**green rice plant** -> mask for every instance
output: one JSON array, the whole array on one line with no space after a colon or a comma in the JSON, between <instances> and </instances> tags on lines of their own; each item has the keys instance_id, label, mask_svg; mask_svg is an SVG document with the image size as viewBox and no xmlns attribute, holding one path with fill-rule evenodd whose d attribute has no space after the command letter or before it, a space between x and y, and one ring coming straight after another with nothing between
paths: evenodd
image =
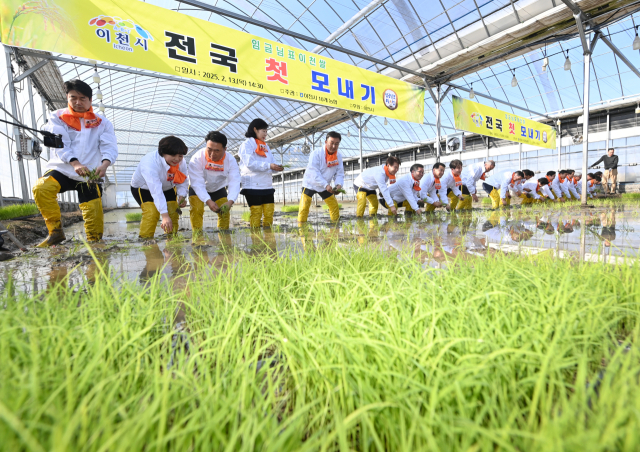
<instances>
[{"instance_id":1,"label":"green rice plant","mask_svg":"<svg viewBox=\"0 0 640 452\"><path fill-rule=\"evenodd\" d=\"M482 199L481 197L481 203L485 205L489 205L493 203L492 202L491 198L487 197L483 197Z\"/></svg>"},{"instance_id":2,"label":"green rice plant","mask_svg":"<svg viewBox=\"0 0 640 452\"><path fill-rule=\"evenodd\" d=\"M0 220L9 220L9 219L38 214L38 209L36 205L28 203L29 204L15 204L6 206L0 208Z\"/></svg>"},{"instance_id":3,"label":"green rice plant","mask_svg":"<svg viewBox=\"0 0 640 452\"><path fill-rule=\"evenodd\" d=\"M225 204L223 204L220 208L220 212L222 215L227 214L230 212L230 209L229 205Z\"/></svg>"},{"instance_id":4,"label":"green rice plant","mask_svg":"<svg viewBox=\"0 0 640 452\"><path fill-rule=\"evenodd\" d=\"M140 212L136 212L138 213L126 213L125 216L127 222L137 222L141 221L142 217L142 213Z\"/></svg>"},{"instance_id":5,"label":"green rice plant","mask_svg":"<svg viewBox=\"0 0 640 452\"><path fill-rule=\"evenodd\" d=\"M241 217L243 221L248 222L250 221L250 211L246 211L242 213Z\"/></svg>"},{"instance_id":6,"label":"green rice plant","mask_svg":"<svg viewBox=\"0 0 640 452\"><path fill-rule=\"evenodd\" d=\"M281 211L284 212L298 212L299 210L299 205L285 205L281 207Z\"/></svg>"},{"instance_id":7,"label":"green rice plant","mask_svg":"<svg viewBox=\"0 0 640 452\"><path fill-rule=\"evenodd\" d=\"M622 195L621 193L621 198L625 201L640 201L640 193L623 193Z\"/></svg>"},{"instance_id":8,"label":"green rice plant","mask_svg":"<svg viewBox=\"0 0 640 452\"><path fill-rule=\"evenodd\" d=\"M97 169L90 169L83 177L87 183L91 183L96 184L102 181L101 177L98 172Z\"/></svg>"},{"instance_id":9,"label":"green rice plant","mask_svg":"<svg viewBox=\"0 0 640 452\"><path fill-rule=\"evenodd\" d=\"M323 204L322 207L322 209L326 210L330 209L329 208L327 204ZM342 209L343 207L344 206L340 203L338 203L339 209Z\"/></svg>"},{"instance_id":10,"label":"green rice plant","mask_svg":"<svg viewBox=\"0 0 640 452\"><path fill-rule=\"evenodd\" d=\"M532 258L498 255L469 261L449 261L451 271L423 268L421 262L361 245L343 248L319 248L307 254L228 256L229 272L216 265L183 275L174 288L156 275L143 287L100 272L94 283L81 289L59 286L30 297L9 287L0 294L0 436L4 450L213 450L312 451L318 450L399 451L438 450L456 451L639 450L640 433L640 349L640 269L638 263L618 267L558 260L548 256ZM183 312L185 324L174 325L175 311Z\"/></svg>"},{"instance_id":11,"label":"green rice plant","mask_svg":"<svg viewBox=\"0 0 640 452\"><path fill-rule=\"evenodd\" d=\"M335 194L345 194L347 193L345 189L341 188L342 189L336 189L334 188L333 190Z\"/></svg>"}]
</instances>

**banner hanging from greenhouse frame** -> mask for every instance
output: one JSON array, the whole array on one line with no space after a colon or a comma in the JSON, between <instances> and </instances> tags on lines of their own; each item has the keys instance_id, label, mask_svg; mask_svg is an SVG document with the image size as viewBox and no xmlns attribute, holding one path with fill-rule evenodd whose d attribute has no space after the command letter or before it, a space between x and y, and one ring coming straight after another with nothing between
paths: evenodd
<instances>
[{"instance_id":1,"label":"banner hanging from greenhouse frame","mask_svg":"<svg viewBox=\"0 0 640 452\"><path fill-rule=\"evenodd\" d=\"M424 116L424 88L313 53L190 16L138 1L102 0L51 0L44 2L17 0L4 0L0 15L0 37L6 45L49 51L139 68L247 90L351 111L418 123L422 123Z\"/></svg>"},{"instance_id":2,"label":"banner hanging from greenhouse frame","mask_svg":"<svg viewBox=\"0 0 640 452\"><path fill-rule=\"evenodd\" d=\"M545 124L522 117L466 99L456 96L452 96L453 110L455 121L455 128L457 129L492 137L513 141L533 146L552 149L556 148L556 129L551 125Z\"/></svg>"}]
</instances>

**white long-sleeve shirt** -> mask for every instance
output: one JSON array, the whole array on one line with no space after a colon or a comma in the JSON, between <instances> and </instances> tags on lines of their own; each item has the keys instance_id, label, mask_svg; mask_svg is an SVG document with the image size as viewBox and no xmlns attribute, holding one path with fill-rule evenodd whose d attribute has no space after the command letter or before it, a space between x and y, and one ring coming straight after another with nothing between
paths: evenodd
<instances>
[{"instance_id":1,"label":"white long-sleeve shirt","mask_svg":"<svg viewBox=\"0 0 640 452\"><path fill-rule=\"evenodd\" d=\"M436 184L435 176L433 175L433 171L429 170L421 180L421 185L420 198L424 200L427 204L432 204L438 201L439 199L436 192L438 185L442 188L442 182Z\"/></svg>"},{"instance_id":2,"label":"white long-sleeve shirt","mask_svg":"<svg viewBox=\"0 0 640 452\"><path fill-rule=\"evenodd\" d=\"M476 182L481 179L485 172L485 162L479 162L465 167L464 166L461 176L463 183L467 188L470 194L476 194Z\"/></svg>"},{"instance_id":3,"label":"white long-sleeve shirt","mask_svg":"<svg viewBox=\"0 0 640 452\"><path fill-rule=\"evenodd\" d=\"M255 152L258 146L255 138L248 138L241 146L238 154L241 161L240 167L241 179L241 184L243 189L268 189L273 188L272 179L273 170L270 169L270 165L277 162L274 161L273 154L267 144L265 151L266 157L261 157Z\"/></svg>"},{"instance_id":4,"label":"white long-sleeve shirt","mask_svg":"<svg viewBox=\"0 0 640 452\"><path fill-rule=\"evenodd\" d=\"M92 170L100 166L105 159L114 164L118 156L117 140L112 123L106 118L100 115L101 122L99 126L90 129L85 128L85 119L80 118L81 130L77 131L69 126L59 118L65 109L61 109L49 114L48 121L43 130L62 135L63 148L51 148L50 158L45 167L49 170L55 170L74 180L82 182L87 180L77 174L69 162L75 157L81 164Z\"/></svg>"},{"instance_id":5,"label":"white long-sleeve shirt","mask_svg":"<svg viewBox=\"0 0 640 452\"><path fill-rule=\"evenodd\" d=\"M331 185L332 180L336 180L333 186L344 184L344 171L342 155L338 149L337 154L337 163L333 162L329 165L326 158L326 152L324 147L323 147L312 152L309 158L306 170L303 178L302 187L319 192L325 191L327 185Z\"/></svg>"},{"instance_id":6,"label":"white long-sleeve shirt","mask_svg":"<svg viewBox=\"0 0 640 452\"><path fill-rule=\"evenodd\" d=\"M508 190L512 189L516 191L519 190L520 180L512 184L512 178L515 171L511 170L507 171L497 172L491 175L491 177L486 180L486 183L491 186L500 191L500 198L505 200Z\"/></svg>"},{"instance_id":7,"label":"white long-sleeve shirt","mask_svg":"<svg viewBox=\"0 0 640 452\"><path fill-rule=\"evenodd\" d=\"M567 187L564 182L562 184L559 179L559 176L556 175L551 184L551 188L558 198L563 197L563 196L568 197L569 193Z\"/></svg>"},{"instance_id":8,"label":"white long-sleeve shirt","mask_svg":"<svg viewBox=\"0 0 640 452\"><path fill-rule=\"evenodd\" d=\"M178 196L182 196L186 198L188 195L189 177L181 184L175 184L172 180L168 180L168 172L170 168L163 157L159 155L158 151L154 151L145 155L140 161L133 175L131 182L131 187L144 189L150 191L156 207L160 214L167 213L168 211L165 197L163 192L176 187ZM182 160L179 165L179 171L187 176L188 172L186 161Z\"/></svg>"},{"instance_id":9,"label":"white long-sleeve shirt","mask_svg":"<svg viewBox=\"0 0 640 452\"><path fill-rule=\"evenodd\" d=\"M392 199L399 204L407 200L414 211L419 209L417 202L420 198L420 191L414 190L414 180L410 172L396 179L396 182L389 187L389 191Z\"/></svg>"},{"instance_id":10,"label":"white long-sleeve shirt","mask_svg":"<svg viewBox=\"0 0 640 452\"><path fill-rule=\"evenodd\" d=\"M580 196L582 192L582 178L580 181L576 182L574 178L573 184L576 191Z\"/></svg>"},{"instance_id":11,"label":"white long-sleeve shirt","mask_svg":"<svg viewBox=\"0 0 640 452\"><path fill-rule=\"evenodd\" d=\"M439 197L443 204L448 205L449 201L447 194L448 189L451 189L456 197L460 197L462 195L461 190L461 186L463 183L463 181L456 182L456 181L450 170L447 170L443 176L440 180L442 188L438 192Z\"/></svg>"},{"instance_id":12,"label":"white long-sleeve shirt","mask_svg":"<svg viewBox=\"0 0 640 452\"><path fill-rule=\"evenodd\" d=\"M541 198L537 192L538 186L538 181L533 178L523 183L521 188L524 192L532 195L536 200ZM553 200L555 199L548 185L540 186L541 193Z\"/></svg>"},{"instance_id":13,"label":"white long-sleeve shirt","mask_svg":"<svg viewBox=\"0 0 640 452\"><path fill-rule=\"evenodd\" d=\"M206 156L206 148L202 148L193 155L188 165L189 177L191 187L202 202L206 203L210 198L209 194L228 186L227 195L227 199L231 201L235 202L240 192L240 172L239 167L235 159L231 153L225 151L225 158L221 166L208 162Z\"/></svg>"},{"instance_id":14,"label":"white long-sleeve shirt","mask_svg":"<svg viewBox=\"0 0 640 452\"><path fill-rule=\"evenodd\" d=\"M364 171L355 179L354 183L357 187L373 191L379 189L388 206L394 205L391 197L387 183L389 180L384 169L385 164L380 166L369 168Z\"/></svg>"},{"instance_id":15,"label":"white long-sleeve shirt","mask_svg":"<svg viewBox=\"0 0 640 452\"><path fill-rule=\"evenodd\" d=\"M569 193L577 198L579 198L580 197L577 192L575 188L575 184L574 184L572 179L566 178L565 179L565 180L562 185L563 185L565 189L567 194L569 194Z\"/></svg>"}]
</instances>

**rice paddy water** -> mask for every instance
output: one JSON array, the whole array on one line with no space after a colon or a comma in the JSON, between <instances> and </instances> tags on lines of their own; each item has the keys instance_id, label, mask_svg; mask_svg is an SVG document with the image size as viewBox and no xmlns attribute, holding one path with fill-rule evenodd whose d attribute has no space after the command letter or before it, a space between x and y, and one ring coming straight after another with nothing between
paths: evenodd
<instances>
[{"instance_id":1,"label":"rice paddy water","mask_svg":"<svg viewBox=\"0 0 640 452\"><path fill-rule=\"evenodd\" d=\"M355 219L353 205L344 201L340 224L331 224L322 208L312 208L308 224L299 229L295 218L278 211L273 230L248 230L241 205L232 209L232 231L217 231L215 214L205 213L205 238L191 244L188 211L180 218L180 238L146 245L136 241L138 224L126 222L122 211L105 214L105 244L88 249L80 240L82 224L67 229L68 242L51 250L39 250L2 264L0 315L0 423L0 444L7 450L458 450L462 451L525 450L636 451L640 446L640 352L638 348L640 299L640 220L637 199L603 201L589 211L570 206L537 206L466 213Z\"/></svg>"}]
</instances>

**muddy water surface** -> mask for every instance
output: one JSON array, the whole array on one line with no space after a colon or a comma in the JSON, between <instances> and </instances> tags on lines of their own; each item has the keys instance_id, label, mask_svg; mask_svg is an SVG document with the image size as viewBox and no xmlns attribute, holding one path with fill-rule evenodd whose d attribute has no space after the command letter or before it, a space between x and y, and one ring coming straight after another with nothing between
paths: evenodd
<instances>
[{"instance_id":1,"label":"muddy water surface","mask_svg":"<svg viewBox=\"0 0 640 452\"><path fill-rule=\"evenodd\" d=\"M374 245L384 252L417 259L426 266L443 267L453 258L477 259L496 252L531 254L546 252L558 257L621 264L636 259L640 245L640 215L637 203L620 203L612 207L602 207L586 210L575 208L556 209L540 207L491 211L479 209L464 214L440 212L419 217L399 215L395 220L383 215L356 220L354 205L345 204L339 224L330 224L326 210L313 208L308 223L302 228L298 227L296 213L276 213L275 224L271 230L251 231L242 217L243 208L233 208L230 232L219 232L216 227L216 217L211 213L205 215L205 237L193 243L187 208L180 219L180 238L168 241L163 239L161 228L156 229L156 244L145 244L137 239L139 223L127 223L124 216L128 211L115 211L105 214L105 243L94 247L95 260L82 242L84 235L82 222L65 229L68 240L59 246L43 250L33 248L11 260L0 263L0 289L4 289L10 276L20 291L35 292L60 281L74 286L94 279L100 267L108 268L121 278L142 283L158 273L167 280L207 265L223 269L226 262L241 254L271 255L308 252L327 246Z\"/></svg>"}]
</instances>

